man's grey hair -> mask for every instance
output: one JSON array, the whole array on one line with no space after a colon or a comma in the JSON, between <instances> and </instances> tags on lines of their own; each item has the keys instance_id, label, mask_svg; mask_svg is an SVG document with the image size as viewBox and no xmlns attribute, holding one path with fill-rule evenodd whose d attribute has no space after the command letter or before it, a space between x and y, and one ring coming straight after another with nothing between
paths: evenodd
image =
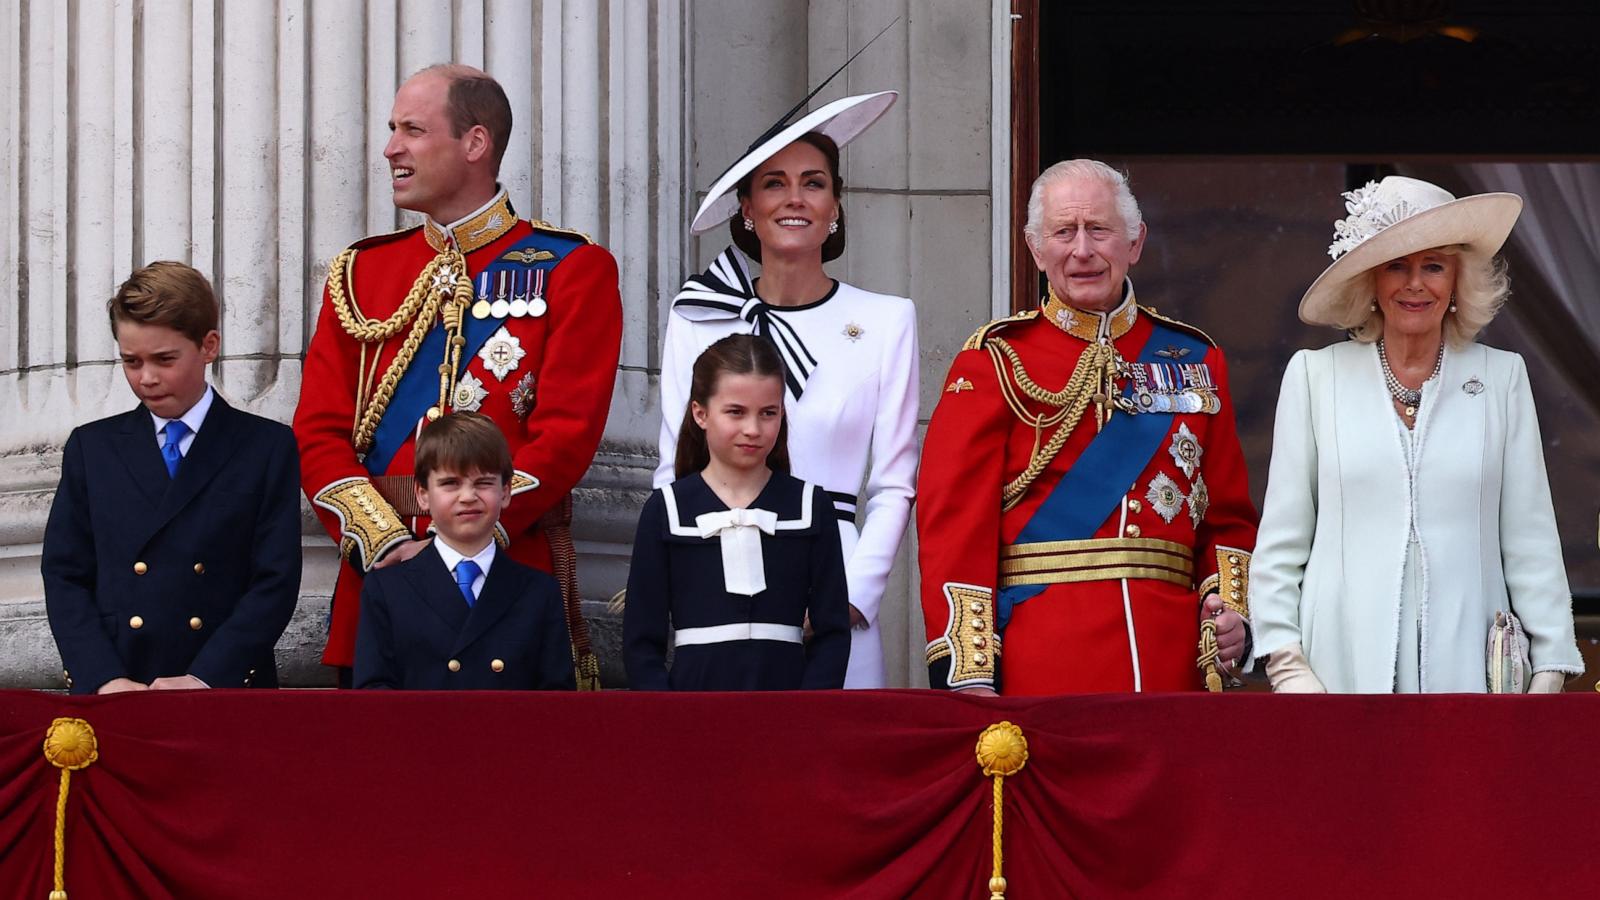
<instances>
[{"instance_id":1,"label":"man's grey hair","mask_svg":"<svg viewBox=\"0 0 1600 900\"><path fill-rule=\"evenodd\" d=\"M1142 222L1142 215L1137 201L1129 187L1127 176L1102 162L1091 159L1073 159L1056 163L1045 170L1033 183L1028 202L1025 237L1030 245L1036 246L1042 236L1043 194L1048 185L1067 179L1084 179L1098 181L1113 188L1116 208L1125 225L1127 238L1131 241L1138 238Z\"/></svg>"}]
</instances>

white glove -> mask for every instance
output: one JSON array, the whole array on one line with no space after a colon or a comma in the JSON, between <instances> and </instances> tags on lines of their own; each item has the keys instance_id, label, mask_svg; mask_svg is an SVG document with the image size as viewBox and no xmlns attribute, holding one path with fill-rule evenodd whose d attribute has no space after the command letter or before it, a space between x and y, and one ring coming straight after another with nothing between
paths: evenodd
<instances>
[{"instance_id":1,"label":"white glove","mask_svg":"<svg viewBox=\"0 0 1600 900\"><path fill-rule=\"evenodd\" d=\"M1296 643L1268 655L1266 671L1274 693L1327 693L1326 688L1313 671L1300 645Z\"/></svg>"},{"instance_id":2,"label":"white glove","mask_svg":"<svg viewBox=\"0 0 1600 900\"><path fill-rule=\"evenodd\" d=\"M1528 691L1529 694L1552 693L1560 693L1564 690L1565 674L1558 671L1544 671L1533 674Z\"/></svg>"}]
</instances>

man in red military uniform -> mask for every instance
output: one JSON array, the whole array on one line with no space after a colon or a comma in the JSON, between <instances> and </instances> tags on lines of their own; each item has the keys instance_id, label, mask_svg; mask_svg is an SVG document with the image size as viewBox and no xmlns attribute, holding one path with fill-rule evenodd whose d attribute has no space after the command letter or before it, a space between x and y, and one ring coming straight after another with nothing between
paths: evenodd
<instances>
[{"instance_id":1,"label":"man in red military uniform","mask_svg":"<svg viewBox=\"0 0 1600 900\"><path fill-rule=\"evenodd\" d=\"M500 85L478 69L453 65L427 68L403 83L395 98L386 149L396 206L425 214L423 225L359 241L331 262L318 325L307 352L294 428L300 447L303 488L343 554L323 663L347 669L353 660L362 578L365 572L410 558L426 544L430 522L417 506L412 479L415 437L429 421L450 410L476 410L501 425L513 452L512 498L501 515L496 541L515 560L554 574L562 585L580 686L596 687L598 670L577 603L570 493L589 466L605 427L620 348L621 316L617 267L610 254L579 233L517 218L496 177L513 125L510 106Z\"/></svg>"},{"instance_id":2,"label":"man in red military uniform","mask_svg":"<svg viewBox=\"0 0 1600 900\"><path fill-rule=\"evenodd\" d=\"M918 490L919 558L931 685L975 692L1031 695L1076 692L1198 689L1203 683L1200 662L1215 662L1226 672L1246 656L1248 565L1256 527L1222 353L1202 332L1138 305L1126 273L1142 252L1146 230L1123 175L1095 160L1072 160L1048 169L1034 184L1026 239L1051 286L1041 308L990 323L974 334L954 361L927 433ZM1204 620L1216 638L1199 651Z\"/></svg>"}]
</instances>

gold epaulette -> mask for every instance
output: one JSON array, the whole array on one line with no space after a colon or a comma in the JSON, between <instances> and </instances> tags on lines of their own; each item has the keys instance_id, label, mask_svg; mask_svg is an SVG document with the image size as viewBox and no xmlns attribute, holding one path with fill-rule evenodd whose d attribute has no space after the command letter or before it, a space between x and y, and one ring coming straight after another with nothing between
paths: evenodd
<instances>
[{"instance_id":1,"label":"gold epaulette","mask_svg":"<svg viewBox=\"0 0 1600 900\"><path fill-rule=\"evenodd\" d=\"M1006 317L993 320L977 329L968 339L963 346L963 350L971 350L980 349L991 333L1012 324L1031 320L1038 317L1039 310L1028 310Z\"/></svg>"},{"instance_id":2,"label":"gold epaulette","mask_svg":"<svg viewBox=\"0 0 1600 900\"><path fill-rule=\"evenodd\" d=\"M534 229L577 238L588 244L596 243L588 234L559 226L542 220L530 220L530 224Z\"/></svg>"},{"instance_id":3,"label":"gold epaulette","mask_svg":"<svg viewBox=\"0 0 1600 900\"><path fill-rule=\"evenodd\" d=\"M1138 308L1153 318L1169 326L1205 341L1210 346L1215 347L1220 346L1202 330L1190 324L1161 315L1152 307L1140 304Z\"/></svg>"}]
</instances>

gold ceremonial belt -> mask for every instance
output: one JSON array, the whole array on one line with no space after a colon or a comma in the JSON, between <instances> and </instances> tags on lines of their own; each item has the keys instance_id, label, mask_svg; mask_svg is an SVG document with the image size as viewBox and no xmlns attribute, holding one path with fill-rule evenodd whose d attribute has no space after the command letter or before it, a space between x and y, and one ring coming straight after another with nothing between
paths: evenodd
<instances>
[{"instance_id":1,"label":"gold ceremonial belt","mask_svg":"<svg viewBox=\"0 0 1600 900\"><path fill-rule=\"evenodd\" d=\"M1000 587L1130 579L1146 579L1164 581L1185 587L1193 587L1193 556L1190 547L1168 541L1145 538L1109 538L1083 540L1044 542L1007 545L1002 552Z\"/></svg>"}]
</instances>

